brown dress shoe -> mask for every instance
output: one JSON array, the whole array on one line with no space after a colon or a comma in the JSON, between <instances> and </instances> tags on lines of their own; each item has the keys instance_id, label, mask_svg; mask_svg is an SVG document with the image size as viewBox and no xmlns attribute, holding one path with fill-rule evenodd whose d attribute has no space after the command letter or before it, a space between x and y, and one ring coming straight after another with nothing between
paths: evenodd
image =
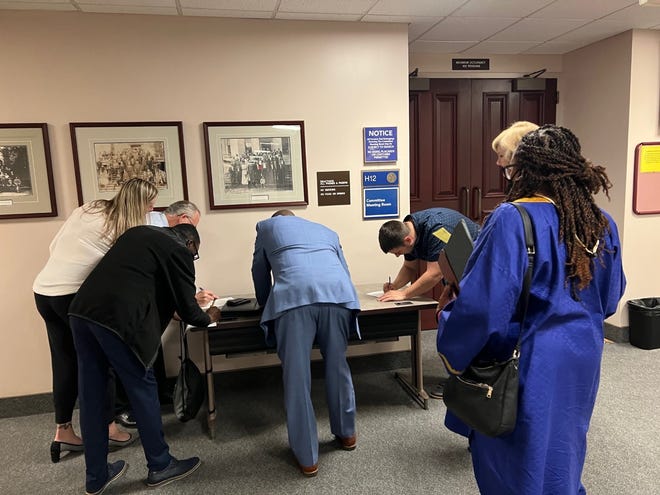
<instances>
[{"instance_id":1,"label":"brown dress shoe","mask_svg":"<svg viewBox=\"0 0 660 495\"><path fill-rule=\"evenodd\" d=\"M357 444L357 439L356 434L352 436L343 438L341 437L337 437L339 440L341 444L342 449L347 450L353 450L356 448Z\"/></svg>"},{"instance_id":2,"label":"brown dress shoe","mask_svg":"<svg viewBox=\"0 0 660 495\"><path fill-rule=\"evenodd\" d=\"M317 475L318 471L318 463L315 464L311 466L303 466L300 464L297 465L300 467L301 471L305 477L313 477Z\"/></svg>"}]
</instances>

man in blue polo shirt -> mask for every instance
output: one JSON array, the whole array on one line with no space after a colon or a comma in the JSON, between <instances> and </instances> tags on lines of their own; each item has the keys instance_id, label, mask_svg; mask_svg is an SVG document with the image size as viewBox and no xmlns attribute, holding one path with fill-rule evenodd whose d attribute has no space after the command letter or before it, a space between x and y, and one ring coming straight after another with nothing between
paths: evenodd
<instances>
[{"instance_id":1,"label":"man in blue polo shirt","mask_svg":"<svg viewBox=\"0 0 660 495\"><path fill-rule=\"evenodd\" d=\"M440 283L443 275L437 262L440 253L449 239L459 221L464 220L473 239L477 237L480 226L455 210L444 208L431 208L407 215L402 221L392 220L383 224L379 231L379 244L384 253L391 253L398 257L403 255L405 260L396 277L383 285L383 294L378 301L400 301L427 293ZM417 260L427 261L426 271L417 278ZM442 398L442 387L437 387L428 392L432 398Z\"/></svg>"},{"instance_id":2,"label":"man in blue polo shirt","mask_svg":"<svg viewBox=\"0 0 660 495\"><path fill-rule=\"evenodd\" d=\"M407 215L402 222L397 220L391 220L382 225L379 232L379 240L380 246L384 253L391 253L398 257L403 255L405 259L404 264L394 279L384 284L383 290L384 294L378 300L383 301L395 301L408 299L426 293L434 288L442 279L442 273L437 263L439 255L460 220L464 220L473 239L475 239L479 231L479 225L458 212L447 208L432 208ZM428 262L425 272L417 278L417 260L423 260Z\"/></svg>"}]
</instances>

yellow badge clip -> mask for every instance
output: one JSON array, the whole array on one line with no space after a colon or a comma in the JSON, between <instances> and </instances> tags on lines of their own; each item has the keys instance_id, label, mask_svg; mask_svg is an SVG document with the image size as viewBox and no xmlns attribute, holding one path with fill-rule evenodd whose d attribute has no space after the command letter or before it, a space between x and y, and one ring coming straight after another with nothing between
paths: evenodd
<instances>
[{"instance_id":1,"label":"yellow badge clip","mask_svg":"<svg viewBox=\"0 0 660 495\"><path fill-rule=\"evenodd\" d=\"M446 244L449 240L451 236L450 232L448 231L443 227L433 232L433 235Z\"/></svg>"}]
</instances>

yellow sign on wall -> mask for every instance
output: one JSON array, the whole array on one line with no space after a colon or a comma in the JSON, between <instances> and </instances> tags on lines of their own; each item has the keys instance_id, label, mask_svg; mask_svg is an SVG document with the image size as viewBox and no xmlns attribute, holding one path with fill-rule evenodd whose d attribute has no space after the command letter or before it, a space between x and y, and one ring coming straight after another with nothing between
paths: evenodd
<instances>
[{"instance_id":1,"label":"yellow sign on wall","mask_svg":"<svg viewBox=\"0 0 660 495\"><path fill-rule=\"evenodd\" d=\"M644 142L637 145L635 149L635 169L633 187L633 210L637 215L650 214L660 214L660 178L660 142Z\"/></svg>"},{"instance_id":2,"label":"yellow sign on wall","mask_svg":"<svg viewBox=\"0 0 660 495\"><path fill-rule=\"evenodd\" d=\"M649 173L660 172L660 145L647 145L640 148L639 165L639 173Z\"/></svg>"}]
</instances>

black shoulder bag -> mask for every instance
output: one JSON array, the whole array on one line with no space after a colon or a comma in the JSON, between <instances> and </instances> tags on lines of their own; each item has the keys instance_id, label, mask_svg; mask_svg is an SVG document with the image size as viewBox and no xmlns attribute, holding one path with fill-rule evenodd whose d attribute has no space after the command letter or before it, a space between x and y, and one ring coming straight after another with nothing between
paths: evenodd
<instances>
[{"instance_id":1,"label":"black shoulder bag","mask_svg":"<svg viewBox=\"0 0 660 495\"><path fill-rule=\"evenodd\" d=\"M181 422L185 422L196 417L203 402L205 397L204 378L195 364L189 357L188 346L185 323L181 322L180 335L181 356L180 354L181 366L180 371L175 384L173 396L174 411L177 417Z\"/></svg>"},{"instance_id":2,"label":"black shoulder bag","mask_svg":"<svg viewBox=\"0 0 660 495\"><path fill-rule=\"evenodd\" d=\"M509 433L515 428L517 414L519 381L518 370L522 332L526 315L534 262L535 249L532 223L525 208L515 203L511 203L521 214L524 227L528 258L528 266L525 275L519 305L521 312L520 334L512 355L509 359L503 362L494 362L487 365L471 365L460 375L451 375L444 386L443 400L447 408L463 422L471 428L487 436L495 437Z\"/></svg>"}]
</instances>

